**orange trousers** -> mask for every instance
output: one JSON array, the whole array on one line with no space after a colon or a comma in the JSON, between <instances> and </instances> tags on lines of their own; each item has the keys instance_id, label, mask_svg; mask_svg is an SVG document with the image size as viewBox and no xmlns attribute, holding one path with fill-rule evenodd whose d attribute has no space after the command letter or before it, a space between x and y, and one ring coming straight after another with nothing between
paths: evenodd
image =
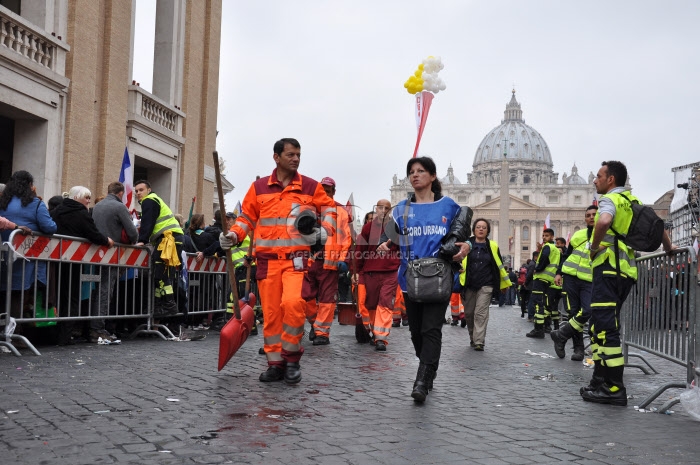
<instances>
[{"instance_id":1,"label":"orange trousers","mask_svg":"<svg viewBox=\"0 0 700 465\"><path fill-rule=\"evenodd\" d=\"M323 269L323 259L317 259L311 264L309 269L305 275L302 290L302 298L306 300L306 318L312 326L316 336L329 337L331 327L334 317L336 305L338 286L338 271L335 269Z\"/></svg>"},{"instance_id":2,"label":"orange trousers","mask_svg":"<svg viewBox=\"0 0 700 465\"><path fill-rule=\"evenodd\" d=\"M264 347L269 365L283 366L287 362L298 362L304 352L301 344L304 328L306 303L302 296L302 285L304 277L304 272L295 270L291 259L285 260L268 260L267 265L267 274L265 278L258 281L258 285L261 298L264 321L263 327Z\"/></svg>"},{"instance_id":3,"label":"orange trousers","mask_svg":"<svg viewBox=\"0 0 700 465\"><path fill-rule=\"evenodd\" d=\"M461 296L459 292L451 294L450 303L450 307L452 319L456 321L464 319L464 308L463 304L461 300Z\"/></svg>"},{"instance_id":4,"label":"orange trousers","mask_svg":"<svg viewBox=\"0 0 700 465\"><path fill-rule=\"evenodd\" d=\"M393 320L395 323L407 318L404 298L400 286L397 286L396 290L396 294L394 302L393 313Z\"/></svg>"},{"instance_id":5,"label":"orange trousers","mask_svg":"<svg viewBox=\"0 0 700 465\"><path fill-rule=\"evenodd\" d=\"M361 275L360 282L358 289L358 307L366 328L373 333L375 340L379 340L387 342L393 320L393 312L395 296L395 290L397 287L397 277L396 272L372 272L370 273ZM364 322L369 321L369 325ZM374 315L371 314L374 309Z\"/></svg>"}]
</instances>

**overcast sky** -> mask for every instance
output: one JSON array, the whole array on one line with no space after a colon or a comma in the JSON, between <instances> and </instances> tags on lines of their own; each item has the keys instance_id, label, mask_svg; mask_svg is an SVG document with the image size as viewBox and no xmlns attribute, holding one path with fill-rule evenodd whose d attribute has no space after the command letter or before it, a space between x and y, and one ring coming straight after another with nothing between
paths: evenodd
<instances>
[{"instance_id":1,"label":"overcast sky","mask_svg":"<svg viewBox=\"0 0 700 465\"><path fill-rule=\"evenodd\" d=\"M672 167L700 160L695 133L700 107L700 1L471 1L453 0L413 1L246 1L223 0L217 151L226 159L226 176L237 188L227 198L228 209L243 197L256 174L267 175L273 170L272 145L280 137L296 137L302 145L301 172L318 180L329 175L337 181L337 200L345 203L352 191L356 204L367 210L381 197L388 198L394 172L403 178L407 159L411 157L416 137L414 99L402 86L421 60L429 55L440 56L446 68L439 73L448 86L434 98L419 153L435 158L441 178L451 162L456 176L465 183L479 143L490 130L499 125L514 84L526 124L536 129L548 144L559 179L576 161L581 177L597 171L602 160L618 159L627 164L634 192L649 204L673 187ZM137 37L153 36L155 0L137 0ZM133 75L149 91L152 51L139 46Z\"/></svg>"}]
</instances>

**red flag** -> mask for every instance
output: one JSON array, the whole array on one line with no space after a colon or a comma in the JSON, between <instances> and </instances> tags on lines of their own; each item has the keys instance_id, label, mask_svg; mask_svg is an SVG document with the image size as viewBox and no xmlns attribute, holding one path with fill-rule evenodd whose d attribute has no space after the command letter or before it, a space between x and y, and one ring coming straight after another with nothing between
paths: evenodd
<instances>
[{"instance_id":1,"label":"red flag","mask_svg":"<svg viewBox=\"0 0 700 465\"><path fill-rule=\"evenodd\" d=\"M414 159L416 157L427 119L429 111L434 96L431 92L423 91L416 94L416 120L418 132L413 157Z\"/></svg>"},{"instance_id":2,"label":"red flag","mask_svg":"<svg viewBox=\"0 0 700 465\"><path fill-rule=\"evenodd\" d=\"M550 215L549 213L545 219L543 229L546 229L551 228L550 221Z\"/></svg>"},{"instance_id":3,"label":"red flag","mask_svg":"<svg viewBox=\"0 0 700 465\"><path fill-rule=\"evenodd\" d=\"M595 195L595 193L593 197L592 204L594 206L598 206L598 201Z\"/></svg>"}]
</instances>

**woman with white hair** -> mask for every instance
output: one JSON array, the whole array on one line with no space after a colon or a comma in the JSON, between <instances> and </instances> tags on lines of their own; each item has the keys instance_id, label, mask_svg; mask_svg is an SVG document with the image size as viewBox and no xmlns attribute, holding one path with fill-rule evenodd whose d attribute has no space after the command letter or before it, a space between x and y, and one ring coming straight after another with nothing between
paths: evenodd
<instances>
[{"instance_id":1,"label":"woman with white hair","mask_svg":"<svg viewBox=\"0 0 700 465\"><path fill-rule=\"evenodd\" d=\"M112 239L99 232L88 209L91 201L91 191L83 186L75 186L70 189L67 197L54 211L54 220L57 226L56 234L84 238L95 244L112 247L114 243ZM59 317L79 316L81 301L81 285L80 281L81 264L61 263L60 268L60 281L58 285L61 290L59 305ZM72 344L72 321L59 321L58 338L59 345ZM95 339L91 333L90 339Z\"/></svg>"}]
</instances>

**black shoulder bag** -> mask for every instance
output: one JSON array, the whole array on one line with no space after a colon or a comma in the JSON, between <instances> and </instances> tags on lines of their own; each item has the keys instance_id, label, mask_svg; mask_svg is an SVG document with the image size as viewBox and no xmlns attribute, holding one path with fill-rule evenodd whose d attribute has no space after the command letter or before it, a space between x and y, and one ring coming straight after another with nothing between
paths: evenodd
<instances>
[{"instance_id":1,"label":"black shoulder bag","mask_svg":"<svg viewBox=\"0 0 700 465\"><path fill-rule=\"evenodd\" d=\"M411 260L411 255L407 224L409 208L411 203L410 195L406 203L403 216L403 234L406 238L407 266L405 273L407 291L409 299L415 302L426 303L447 303L451 296L453 285L453 270L451 264L441 258L435 257L428 257Z\"/></svg>"}]
</instances>

